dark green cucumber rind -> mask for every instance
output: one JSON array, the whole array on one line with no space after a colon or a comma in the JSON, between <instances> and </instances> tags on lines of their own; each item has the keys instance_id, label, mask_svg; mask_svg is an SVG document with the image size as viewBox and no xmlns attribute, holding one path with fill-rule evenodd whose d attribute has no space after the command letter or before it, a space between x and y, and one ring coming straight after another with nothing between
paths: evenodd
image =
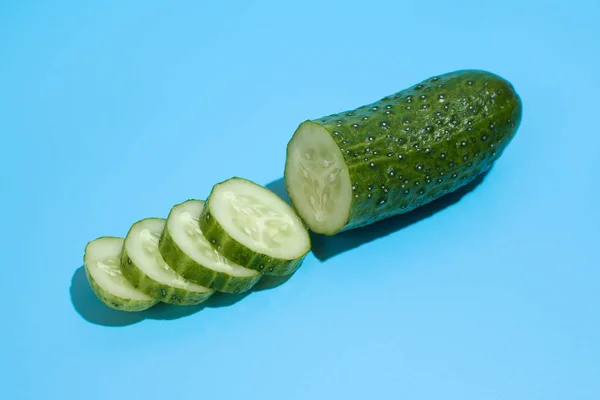
<instances>
[{"instance_id":1,"label":"dark green cucumber rind","mask_svg":"<svg viewBox=\"0 0 600 400\"><path fill-rule=\"evenodd\" d=\"M434 77L412 87L365 106L312 121L327 129L339 147L349 170L353 190L350 214L344 230L360 227L394 215L407 212L432 201L469 183L481 173L489 169L515 135L521 121L522 107L520 99L509 82L489 72L473 70L465 70Z\"/></svg>"},{"instance_id":2,"label":"dark green cucumber rind","mask_svg":"<svg viewBox=\"0 0 600 400\"><path fill-rule=\"evenodd\" d=\"M121 259L121 269L126 279L136 288L149 296L166 303L177 305L193 305L201 303L208 299L214 292L213 290L202 293L187 290L166 285L153 279L143 272L129 257L124 246Z\"/></svg>"},{"instance_id":3,"label":"dark green cucumber rind","mask_svg":"<svg viewBox=\"0 0 600 400\"><path fill-rule=\"evenodd\" d=\"M86 266L85 268L87 279L93 291L100 301L110 308L117 310L130 312L143 311L155 305L158 301L156 300L142 300L124 299L111 294L101 288L92 277Z\"/></svg>"},{"instance_id":4,"label":"dark green cucumber rind","mask_svg":"<svg viewBox=\"0 0 600 400\"><path fill-rule=\"evenodd\" d=\"M169 233L166 225L159 243L159 249L163 258L173 270L181 275L186 279L203 286L225 293L241 293L249 290L259 281L262 276L261 274L250 277L238 277L230 275L224 272L216 271L199 264L184 253L173 240Z\"/></svg>"},{"instance_id":5,"label":"dark green cucumber rind","mask_svg":"<svg viewBox=\"0 0 600 400\"><path fill-rule=\"evenodd\" d=\"M199 226L204 235L215 249L232 261L242 266L256 270L267 275L283 276L294 273L300 266L309 250L297 259L289 260L272 257L262 254L250 249L237 241L227 233L210 213L210 195L199 219Z\"/></svg>"}]
</instances>

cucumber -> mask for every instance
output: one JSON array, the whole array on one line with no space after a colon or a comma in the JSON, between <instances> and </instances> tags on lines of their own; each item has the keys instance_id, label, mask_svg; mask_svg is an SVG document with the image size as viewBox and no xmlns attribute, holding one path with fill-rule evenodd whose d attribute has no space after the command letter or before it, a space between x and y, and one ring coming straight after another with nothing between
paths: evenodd
<instances>
[{"instance_id":1,"label":"cucumber","mask_svg":"<svg viewBox=\"0 0 600 400\"><path fill-rule=\"evenodd\" d=\"M510 83L498 76L485 71L465 70L434 77L368 105L356 109L301 123L288 143L284 176L287 190L292 203L300 216L312 231L328 235L362 226L415 209L463 186L488 169L501 154L516 132L521 120L522 109L521 100Z\"/></svg>"},{"instance_id":2,"label":"cucumber","mask_svg":"<svg viewBox=\"0 0 600 400\"><path fill-rule=\"evenodd\" d=\"M307 230L298 216L290 206L274 193L268 189L243 178L232 178L213 186L200 220L200 228L213 247L238 264L251 268L269 275L289 275L297 269L310 249L310 241Z\"/></svg>"},{"instance_id":3,"label":"cucumber","mask_svg":"<svg viewBox=\"0 0 600 400\"><path fill-rule=\"evenodd\" d=\"M125 277L137 288L151 297L166 303L181 305L189 305L198 304L206 300L213 294L214 290L196 284L185 279L174 271L164 260L160 254L158 247L159 239L166 223L166 219L158 218L148 218L135 223L130 229L125 239L121 259L121 268Z\"/></svg>"},{"instance_id":4,"label":"cucumber","mask_svg":"<svg viewBox=\"0 0 600 400\"><path fill-rule=\"evenodd\" d=\"M170 212L159 243L159 250L163 258L175 271L186 279L197 284L227 293L240 293L248 290L257 283L262 276L258 271L240 266L224 257L222 253L212 248L200 229L198 221L201 213L205 206L202 200L189 200L173 207Z\"/></svg>"},{"instance_id":5,"label":"cucumber","mask_svg":"<svg viewBox=\"0 0 600 400\"><path fill-rule=\"evenodd\" d=\"M157 300L138 290L124 277L120 268L120 260L124 239L115 237L101 237L88 243L85 249L84 262L87 279L93 291L100 300L109 307L115 309L125 311L141 311L149 308L158 302Z\"/></svg>"}]
</instances>

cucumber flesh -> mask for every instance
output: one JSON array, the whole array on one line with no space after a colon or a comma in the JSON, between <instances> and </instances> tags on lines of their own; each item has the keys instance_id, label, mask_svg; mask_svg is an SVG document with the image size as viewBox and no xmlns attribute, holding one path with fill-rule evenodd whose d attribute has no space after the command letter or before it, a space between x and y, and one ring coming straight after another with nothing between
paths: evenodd
<instances>
[{"instance_id":1,"label":"cucumber flesh","mask_svg":"<svg viewBox=\"0 0 600 400\"><path fill-rule=\"evenodd\" d=\"M299 214L303 216L306 222L315 232L333 234L348 221L352 192L349 172L340 149L326 129L315 123L306 120L298 129L288 146L286 164L286 188Z\"/></svg>"},{"instance_id":2,"label":"cucumber flesh","mask_svg":"<svg viewBox=\"0 0 600 400\"><path fill-rule=\"evenodd\" d=\"M230 293L237 293L249 290L262 276L259 272L239 265L224 257L222 253L213 248L203 234L198 223L200 215L205 206L203 201L197 200L189 200L181 204L174 206L170 213L159 244L159 250L164 259L174 270L185 278L200 285L212 288L218 291Z\"/></svg>"},{"instance_id":3,"label":"cucumber flesh","mask_svg":"<svg viewBox=\"0 0 600 400\"><path fill-rule=\"evenodd\" d=\"M290 206L273 192L248 180L240 178L233 178L214 186L200 220L200 227L213 246L238 264L269 274L284 275L292 273L300 264L310 249L310 239L302 221Z\"/></svg>"},{"instance_id":4,"label":"cucumber flesh","mask_svg":"<svg viewBox=\"0 0 600 400\"><path fill-rule=\"evenodd\" d=\"M125 240L122 261L122 268L124 276L140 290L152 297L167 303L181 305L197 304L206 300L213 294L214 290L199 285L185 279L174 271L165 261L160 254L158 246L160 238L166 223L166 219L158 218L148 218L133 224Z\"/></svg>"},{"instance_id":5,"label":"cucumber flesh","mask_svg":"<svg viewBox=\"0 0 600 400\"><path fill-rule=\"evenodd\" d=\"M121 253L124 241L122 238L110 237L102 237L88 243L85 250L84 263L87 277L91 287L97 296L103 303L112 308L125 311L142 311L156 304L157 300L138 290L124 277L120 265Z\"/></svg>"}]
</instances>

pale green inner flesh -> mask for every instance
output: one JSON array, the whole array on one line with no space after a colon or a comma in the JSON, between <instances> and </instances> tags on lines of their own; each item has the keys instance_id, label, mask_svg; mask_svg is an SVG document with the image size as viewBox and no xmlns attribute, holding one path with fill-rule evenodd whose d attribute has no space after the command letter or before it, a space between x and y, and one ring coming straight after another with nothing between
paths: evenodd
<instances>
[{"instance_id":1,"label":"pale green inner flesh","mask_svg":"<svg viewBox=\"0 0 600 400\"><path fill-rule=\"evenodd\" d=\"M117 297L127 300L153 301L153 299L135 288L131 284L123 275L120 266L121 253L123 244L123 238L100 238L89 243L86 249L85 258L85 266L93 279L101 289Z\"/></svg>"},{"instance_id":2,"label":"pale green inner flesh","mask_svg":"<svg viewBox=\"0 0 600 400\"><path fill-rule=\"evenodd\" d=\"M136 223L132 227L125 240L125 246L128 256L133 262L142 272L155 281L166 286L182 289L192 292L203 293L210 292L211 289L198 285L187 280L173 270L164 260L160 254L158 247L160 237L165 226L166 220L158 218L149 218Z\"/></svg>"},{"instance_id":3,"label":"pale green inner flesh","mask_svg":"<svg viewBox=\"0 0 600 400\"><path fill-rule=\"evenodd\" d=\"M319 125L310 121L302 124L295 133L288 146L285 173L286 186L292 203L302 218L312 230L318 233L324 233L331 234L336 232L346 224L350 211L352 191L348 169L343 159L342 153L328 131Z\"/></svg>"},{"instance_id":4,"label":"pale green inner flesh","mask_svg":"<svg viewBox=\"0 0 600 400\"><path fill-rule=\"evenodd\" d=\"M291 207L275 194L269 190L244 179L233 178L214 187L209 200L210 210L212 215L226 232L236 240L253 251L273 257L291 260L302 256L310 249L310 240L301 220Z\"/></svg>"},{"instance_id":5,"label":"pale green inner flesh","mask_svg":"<svg viewBox=\"0 0 600 400\"><path fill-rule=\"evenodd\" d=\"M226 273L233 276L248 277L259 275L257 271L240 266L227 259L212 247L199 228L199 217L204 206L204 202L199 200L190 200L173 208L167 222L168 231L172 238L182 251L196 262L201 265L212 270Z\"/></svg>"}]
</instances>

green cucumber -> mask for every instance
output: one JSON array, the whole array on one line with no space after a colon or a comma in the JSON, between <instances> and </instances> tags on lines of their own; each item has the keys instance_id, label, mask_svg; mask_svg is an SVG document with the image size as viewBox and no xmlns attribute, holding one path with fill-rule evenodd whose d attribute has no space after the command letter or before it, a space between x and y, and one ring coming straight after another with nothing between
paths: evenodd
<instances>
[{"instance_id":1,"label":"green cucumber","mask_svg":"<svg viewBox=\"0 0 600 400\"><path fill-rule=\"evenodd\" d=\"M158 247L159 240L167 220L160 218L149 218L137 222L131 227L125 239L121 260L121 268L125 277L137 288L151 297L166 303L181 305L191 305L198 304L206 300L213 294L214 290L196 284L185 279L174 271L164 260L160 254Z\"/></svg>"},{"instance_id":2,"label":"green cucumber","mask_svg":"<svg viewBox=\"0 0 600 400\"><path fill-rule=\"evenodd\" d=\"M522 107L520 99L509 82L489 72L473 70L465 70L434 77L409 88L357 109L303 122L295 132L287 147L285 174L286 189L297 212L313 232L330 235L340 231L359 227L415 209L463 186L491 167L514 136L521 121Z\"/></svg>"},{"instance_id":3,"label":"green cucumber","mask_svg":"<svg viewBox=\"0 0 600 400\"><path fill-rule=\"evenodd\" d=\"M115 309L125 311L141 311L149 308L158 302L157 300L138 290L124 277L120 268L120 260L124 239L115 237L101 237L88 243L85 249L84 262L87 279L93 291L100 300L109 307Z\"/></svg>"},{"instance_id":4,"label":"green cucumber","mask_svg":"<svg viewBox=\"0 0 600 400\"><path fill-rule=\"evenodd\" d=\"M159 243L159 250L163 258L172 268L176 272L191 282L223 292L230 293L240 293L251 289L259 280L263 276L257 271L240 266L224 257L222 253L212 248L200 229L198 221L201 213L205 206L203 201L197 200L189 200L173 207L170 212Z\"/></svg>"},{"instance_id":5,"label":"green cucumber","mask_svg":"<svg viewBox=\"0 0 600 400\"><path fill-rule=\"evenodd\" d=\"M251 268L269 275L289 275L297 269L310 249L310 240L307 231L299 217L290 206L270 190L248 180L240 178L232 178L214 186L210 194L200 219L200 228L213 247L238 264Z\"/></svg>"}]
</instances>

